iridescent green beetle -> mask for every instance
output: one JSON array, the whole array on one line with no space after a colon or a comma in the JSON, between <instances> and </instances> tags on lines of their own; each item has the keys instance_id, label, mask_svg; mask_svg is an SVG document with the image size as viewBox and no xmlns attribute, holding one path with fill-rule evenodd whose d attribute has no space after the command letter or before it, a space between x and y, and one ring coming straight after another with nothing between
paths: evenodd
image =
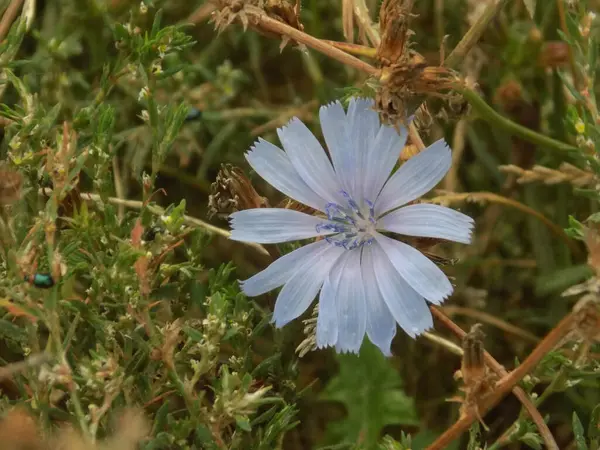
<instances>
[{"instance_id":1,"label":"iridescent green beetle","mask_svg":"<svg viewBox=\"0 0 600 450\"><path fill-rule=\"evenodd\" d=\"M34 286L38 288L44 289L48 289L54 286L55 282L51 274L49 273L37 273L33 275L25 275L24 281L28 282Z\"/></svg>"}]
</instances>

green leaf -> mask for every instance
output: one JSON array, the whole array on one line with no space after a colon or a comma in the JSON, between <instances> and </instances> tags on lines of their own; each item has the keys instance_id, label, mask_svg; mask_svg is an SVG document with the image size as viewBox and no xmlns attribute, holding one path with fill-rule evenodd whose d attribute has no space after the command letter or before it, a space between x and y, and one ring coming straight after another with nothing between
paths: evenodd
<instances>
[{"instance_id":1,"label":"green leaf","mask_svg":"<svg viewBox=\"0 0 600 450\"><path fill-rule=\"evenodd\" d=\"M160 30L160 26L162 18L163 12L162 8L156 12L152 26L150 35L152 39L153 38L157 35Z\"/></svg>"},{"instance_id":2,"label":"green leaf","mask_svg":"<svg viewBox=\"0 0 600 450\"><path fill-rule=\"evenodd\" d=\"M7 320L0 319L0 336L6 339L12 340L16 342L25 343L27 340L27 334L26 330L18 326Z\"/></svg>"},{"instance_id":3,"label":"green leaf","mask_svg":"<svg viewBox=\"0 0 600 450\"><path fill-rule=\"evenodd\" d=\"M600 438L600 404L598 404L593 410L591 414L590 421L588 427L588 438L593 439Z\"/></svg>"},{"instance_id":4,"label":"green leaf","mask_svg":"<svg viewBox=\"0 0 600 450\"><path fill-rule=\"evenodd\" d=\"M235 418L238 428L239 428L244 431L250 432L252 430L248 417L238 416Z\"/></svg>"},{"instance_id":5,"label":"green leaf","mask_svg":"<svg viewBox=\"0 0 600 450\"><path fill-rule=\"evenodd\" d=\"M469 431L469 441L467 446L467 450L478 450L481 448L480 441L480 437L481 431L479 422L474 422Z\"/></svg>"},{"instance_id":6,"label":"green leaf","mask_svg":"<svg viewBox=\"0 0 600 450\"><path fill-rule=\"evenodd\" d=\"M574 436L577 450L589 450L585 439L583 426L576 413L577 412L573 412L572 423Z\"/></svg>"},{"instance_id":7,"label":"green leaf","mask_svg":"<svg viewBox=\"0 0 600 450\"><path fill-rule=\"evenodd\" d=\"M532 432L528 432L519 438L519 442L520 441L524 443L528 446L536 450L540 450L543 448L542 445L542 440L540 436L536 433Z\"/></svg>"},{"instance_id":8,"label":"green leaf","mask_svg":"<svg viewBox=\"0 0 600 450\"><path fill-rule=\"evenodd\" d=\"M376 449L383 428L388 425L417 425L418 421L413 400L403 392L401 376L390 366L389 362L373 344L365 339L359 356L353 355L339 355L339 374L330 381L322 395L322 399L343 403L347 412L347 417L331 424L328 431L332 441L338 443L342 442L355 443L359 441L367 449Z\"/></svg>"},{"instance_id":9,"label":"green leaf","mask_svg":"<svg viewBox=\"0 0 600 450\"><path fill-rule=\"evenodd\" d=\"M544 296L564 291L567 288L588 278L593 274L593 270L586 264L578 265L557 270L547 274L537 277L535 287L536 296Z\"/></svg>"}]
</instances>

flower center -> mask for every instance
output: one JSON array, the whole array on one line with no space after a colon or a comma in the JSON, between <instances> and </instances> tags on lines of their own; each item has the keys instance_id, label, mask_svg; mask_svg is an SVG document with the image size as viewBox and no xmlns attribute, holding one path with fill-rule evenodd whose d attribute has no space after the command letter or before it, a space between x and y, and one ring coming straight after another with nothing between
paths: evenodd
<instances>
[{"instance_id":1,"label":"flower center","mask_svg":"<svg viewBox=\"0 0 600 450\"><path fill-rule=\"evenodd\" d=\"M343 247L349 250L357 248L363 245L370 245L374 241L373 234L375 230L376 221L374 215L374 204L365 198L362 209L346 191L340 191L346 200L346 205L340 205L336 203L329 203L325 206L325 210L330 221L335 223L320 224L316 226L317 232L328 231L333 231L337 233L333 235L325 237L328 242L336 246Z\"/></svg>"}]
</instances>

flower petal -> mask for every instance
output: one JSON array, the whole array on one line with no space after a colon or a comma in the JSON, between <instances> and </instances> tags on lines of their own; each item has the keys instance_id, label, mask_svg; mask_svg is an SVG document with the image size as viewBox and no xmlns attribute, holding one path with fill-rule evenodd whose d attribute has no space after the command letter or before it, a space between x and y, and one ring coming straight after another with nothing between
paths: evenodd
<instances>
[{"instance_id":1,"label":"flower petal","mask_svg":"<svg viewBox=\"0 0 600 450\"><path fill-rule=\"evenodd\" d=\"M438 238L468 244L471 240L471 234L474 224L472 218L452 209L438 205L428 204L416 204L403 207L386 215L377 221L377 227L381 229L405 235L423 237Z\"/></svg>"},{"instance_id":2,"label":"flower petal","mask_svg":"<svg viewBox=\"0 0 600 450\"><path fill-rule=\"evenodd\" d=\"M243 292L248 296L253 297L261 295L283 285L299 270L301 266L309 261L315 263L322 253L328 249L331 245L326 240L320 240L297 249L279 258L268 266L267 268L248 279L240 283Z\"/></svg>"},{"instance_id":3,"label":"flower petal","mask_svg":"<svg viewBox=\"0 0 600 450\"><path fill-rule=\"evenodd\" d=\"M293 210L277 208L257 208L236 212L230 215L231 227L231 234L230 239L238 241L262 243L277 243L305 239L322 235L334 234L334 231L317 231L317 225L331 223L330 221Z\"/></svg>"},{"instance_id":4,"label":"flower petal","mask_svg":"<svg viewBox=\"0 0 600 450\"><path fill-rule=\"evenodd\" d=\"M402 126L399 134L393 126L382 125L379 129L375 138L370 146L363 176L365 181L364 184L364 197L372 202L374 202L393 169L407 140L408 132L406 127Z\"/></svg>"},{"instance_id":5,"label":"flower petal","mask_svg":"<svg viewBox=\"0 0 600 450\"><path fill-rule=\"evenodd\" d=\"M350 193L354 184L353 173L350 169L353 165L353 152L349 150L351 146L347 130L347 118L343 107L339 101L321 107L319 111L319 117L323 135L333 164L334 170L339 181L341 188Z\"/></svg>"},{"instance_id":6,"label":"flower petal","mask_svg":"<svg viewBox=\"0 0 600 450\"><path fill-rule=\"evenodd\" d=\"M321 290L319 298L319 304L316 333L316 340L317 348L322 348L335 345L338 339L338 313L336 293L340 282L342 270L345 263L346 253L338 259L326 279Z\"/></svg>"},{"instance_id":7,"label":"flower petal","mask_svg":"<svg viewBox=\"0 0 600 450\"><path fill-rule=\"evenodd\" d=\"M260 138L245 156L251 167L265 180L275 188L284 194L300 202L318 210L323 211L327 201L322 198L311 189L297 172L286 153L273 144Z\"/></svg>"},{"instance_id":8,"label":"flower petal","mask_svg":"<svg viewBox=\"0 0 600 450\"><path fill-rule=\"evenodd\" d=\"M341 352L352 352L357 353L360 349L366 330L366 316L367 312L365 295L361 271L361 252L360 249L348 251L341 271L341 276L339 284L337 288L336 298L338 325L338 336L336 345L336 349Z\"/></svg>"},{"instance_id":9,"label":"flower petal","mask_svg":"<svg viewBox=\"0 0 600 450\"><path fill-rule=\"evenodd\" d=\"M293 118L288 125L277 130L278 135L291 162L296 170L309 187L321 197L330 202L340 203L343 199L340 192L342 190L332 166L323 148L309 129L298 118Z\"/></svg>"},{"instance_id":10,"label":"flower petal","mask_svg":"<svg viewBox=\"0 0 600 450\"><path fill-rule=\"evenodd\" d=\"M306 262L289 280L284 286L279 294L274 309L273 320L277 327L281 327L293 320L302 314L311 304L336 261L345 251L343 248L332 246L321 254L317 264L312 260Z\"/></svg>"},{"instance_id":11,"label":"flower petal","mask_svg":"<svg viewBox=\"0 0 600 450\"><path fill-rule=\"evenodd\" d=\"M373 245L364 248L363 252L361 265L367 303L367 322L366 331L369 338L382 352L385 356L391 356L391 344L396 332L396 322L383 298L379 289L374 269L373 254Z\"/></svg>"},{"instance_id":12,"label":"flower petal","mask_svg":"<svg viewBox=\"0 0 600 450\"><path fill-rule=\"evenodd\" d=\"M348 168L350 173L345 176L351 175L353 182L350 194L357 203L362 204L364 199L364 186L367 179L366 169L370 156L369 151L375 139L380 127L380 122L378 113L373 109L374 99L359 98L353 97L349 104L347 116L347 123L349 142L346 152L352 154L352 158L353 164ZM368 200L373 201L374 197Z\"/></svg>"},{"instance_id":13,"label":"flower petal","mask_svg":"<svg viewBox=\"0 0 600 450\"><path fill-rule=\"evenodd\" d=\"M433 321L431 313L423 297L416 292L403 278L392 264L386 254L378 244L372 244L373 268L377 281L377 285L386 304L394 318L405 332L413 338L424 331L433 327Z\"/></svg>"},{"instance_id":14,"label":"flower petal","mask_svg":"<svg viewBox=\"0 0 600 450\"><path fill-rule=\"evenodd\" d=\"M444 140L439 140L418 154L411 158L398 169L387 182L380 193L375 205L376 216L396 208L420 197L435 187L448 171L452 163L451 152Z\"/></svg>"},{"instance_id":15,"label":"flower petal","mask_svg":"<svg viewBox=\"0 0 600 450\"><path fill-rule=\"evenodd\" d=\"M453 288L448 278L441 269L419 251L412 247L406 244L390 238L378 233L374 233L374 237L379 244L393 266L403 279L417 292L431 302L435 304L439 304L452 293Z\"/></svg>"}]
</instances>

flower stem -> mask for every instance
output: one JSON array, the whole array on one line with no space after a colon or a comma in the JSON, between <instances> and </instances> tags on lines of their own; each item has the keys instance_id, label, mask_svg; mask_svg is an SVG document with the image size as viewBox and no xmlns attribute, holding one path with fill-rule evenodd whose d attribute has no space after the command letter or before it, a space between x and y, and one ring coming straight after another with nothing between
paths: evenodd
<instances>
[{"instance_id":1,"label":"flower stem","mask_svg":"<svg viewBox=\"0 0 600 450\"><path fill-rule=\"evenodd\" d=\"M456 88L470 104L482 119L511 134L536 145L549 149L559 151L570 151L579 152L578 148L567 143L562 142L535 132L512 121L506 117L500 114L490 107L480 95L473 90L463 86Z\"/></svg>"}]
</instances>

